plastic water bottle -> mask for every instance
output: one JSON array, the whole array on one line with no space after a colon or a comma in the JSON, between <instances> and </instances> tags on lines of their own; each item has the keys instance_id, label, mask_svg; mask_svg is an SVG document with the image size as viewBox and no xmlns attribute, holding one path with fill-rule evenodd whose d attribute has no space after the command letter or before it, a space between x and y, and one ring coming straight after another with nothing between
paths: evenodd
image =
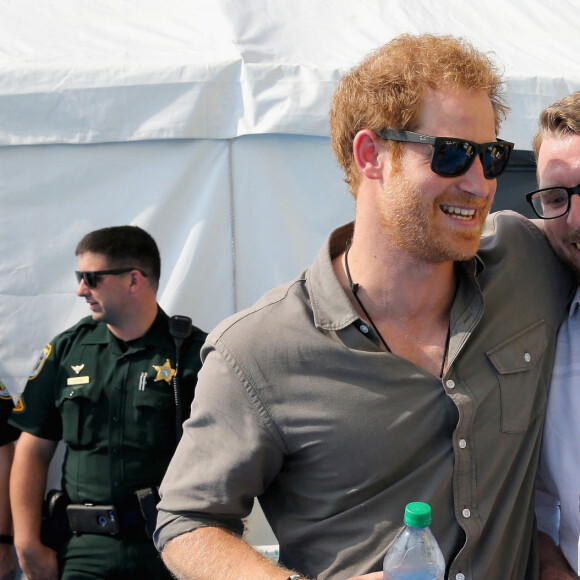
<instances>
[{"instance_id":1,"label":"plastic water bottle","mask_svg":"<svg viewBox=\"0 0 580 580\"><path fill-rule=\"evenodd\" d=\"M405 509L404 519L405 527L397 536L388 549L383 564L383 580L443 580L445 572L445 560L437 542L429 527L432 521L431 508L428 504L420 502L408 503Z\"/></svg>"}]
</instances>

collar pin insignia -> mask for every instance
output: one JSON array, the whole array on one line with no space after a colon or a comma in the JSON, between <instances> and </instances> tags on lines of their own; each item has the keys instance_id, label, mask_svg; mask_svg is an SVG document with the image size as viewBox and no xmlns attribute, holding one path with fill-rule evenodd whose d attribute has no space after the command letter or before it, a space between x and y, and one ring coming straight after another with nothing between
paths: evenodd
<instances>
[{"instance_id":1,"label":"collar pin insignia","mask_svg":"<svg viewBox=\"0 0 580 580\"><path fill-rule=\"evenodd\" d=\"M71 365L71 369L78 375L84 367L86 365L82 364L80 365Z\"/></svg>"}]
</instances>

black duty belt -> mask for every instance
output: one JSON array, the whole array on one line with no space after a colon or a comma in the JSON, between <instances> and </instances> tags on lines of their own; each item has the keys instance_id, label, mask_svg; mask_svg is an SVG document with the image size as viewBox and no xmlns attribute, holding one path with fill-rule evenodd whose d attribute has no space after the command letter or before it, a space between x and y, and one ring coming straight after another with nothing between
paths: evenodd
<instances>
[{"instance_id":1,"label":"black duty belt","mask_svg":"<svg viewBox=\"0 0 580 580\"><path fill-rule=\"evenodd\" d=\"M159 500L157 488L151 487L136 491L129 501L123 505L86 503L82 504L73 504L67 496L61 490L53 490L48 494L45 504L43 519L43 543L52 547L53 543L62 542L70 533L77 534L96 534L116 537L128 536L140 539L151 538L155 527L157 514L156 505Z\"/></svg>"}]
</instances>

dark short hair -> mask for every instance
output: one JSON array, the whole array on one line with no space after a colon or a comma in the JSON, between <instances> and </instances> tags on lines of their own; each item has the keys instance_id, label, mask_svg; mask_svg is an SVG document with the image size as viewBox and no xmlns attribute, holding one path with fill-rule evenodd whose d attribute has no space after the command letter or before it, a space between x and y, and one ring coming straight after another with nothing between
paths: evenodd
<instances>
[{"instance_id":1,"label":"dark short hair","mask_svg":"<svg viewBox=\"0 0 580 580\"><path fill-rule=\"evenodd\" d=\"M124 225L99 229L85 235L77 245L75 255L87 252L102 254L106 256L110 267L120 268L125 267L132 267L139 268L145 271L152 285L157 288L160 277L161 267L160 254L156 242L149 233L137 226Z\"/></svg>"}]
</instances>

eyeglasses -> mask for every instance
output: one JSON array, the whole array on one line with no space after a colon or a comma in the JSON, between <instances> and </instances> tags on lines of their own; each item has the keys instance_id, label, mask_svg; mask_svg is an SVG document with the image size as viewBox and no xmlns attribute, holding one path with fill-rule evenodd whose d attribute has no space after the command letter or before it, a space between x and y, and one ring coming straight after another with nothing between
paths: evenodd
<instances>
[{"instance_id":1,"label":"eyeglasses","mask_svg":"<svg viewBox=\"0 0 580 580\"><path fill-rule=\"evenodd\" d=\"M409 131L387 129L374 132L381 138L392 141L429 144L434 147L431 159L431 170L438 175L445 177L456 177L465 173L471 166L477 155L479 155L483 168L484 178L495 179L505 170L515 144L502 140L481 144L459 138L433 137Z\"/></svg>"},{"instance_id":2,"label":"eyeglasses","mask_svg":"<svg viewBox=\"0 0 580 580\"><path fill-rule=\"evenodd\" d=\"M575 194L580 195L580 185L571 188L563 187L559 187L543 188L526 194L526 199L533 209L536 215L542 219L555 219L563 216L569 211L571 204L571 196Z\"/></svg>"},{"instance_id":3,"label":"eyeglasses","mask_svg":"<svg viewBox=\"0 0 580 580\"><path fill-rule=\"evenodd\" d=\"M98 271L76 271L75 274L79 285L82 279L87 287L92 289L96 288L101 280L102 276L109 275L120 275L136 270L140 272L143 276L147 277L147 275L142 269L131 267L127 267L129 268L114 269Z\"/></svg>"}]
</instances>

